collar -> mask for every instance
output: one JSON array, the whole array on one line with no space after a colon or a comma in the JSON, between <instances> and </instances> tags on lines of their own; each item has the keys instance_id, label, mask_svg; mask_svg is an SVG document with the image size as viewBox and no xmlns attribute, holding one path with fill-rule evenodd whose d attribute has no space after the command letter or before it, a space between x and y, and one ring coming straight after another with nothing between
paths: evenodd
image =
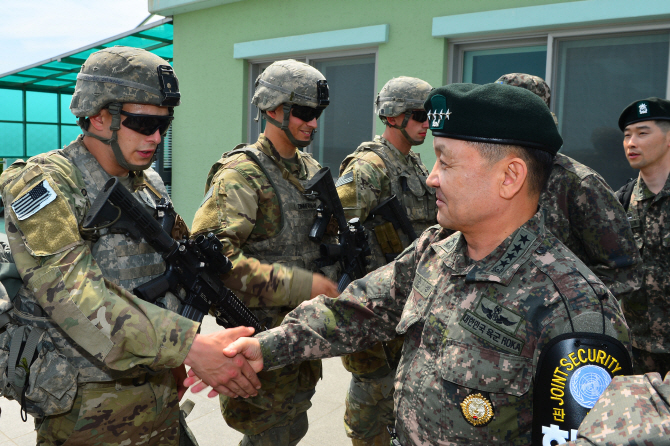
<instances>
[{"instance_id":1,"label":"collar","mask_svg":"<svg viewBox=\"0 0 670 446\"><path fill-rule=\"evenodd\" d=\"M300 149L296 149L296 163L292 162L281 157L271 141L262 133L259 136L258 141L261 151L278 163L280 163L300 180L305 180L307 177L307 169L304 162L302 153Z\"/></svg>"},{"instance_id":2,"label":"collar","mask_svg":"<svg viewBox=\"0 0 670 446\"><path fill-rule=\"evenodd\" d=\"M390 141L386 140L382 135L376 135L374 141L381 144L390 150L386 151L390 154L389 155L397 160L402 164L407 165L409 164L409 160L413 153L410 149L409 155L405 155L393 145Z\"/></svg>"},{"instance_id":3,"label":"collar","mask_svg":"<svg viewBox=\"0 0 670 446\"><path fill-rule=\"evenodd\" d=\"M648 187L642 177L640 173L639 175L631 196L631 202L638 202L650 199L654 199L654 201L667 196L670 196L670 174L668 177L662 189L657 193L659 194L654 194Z\"/></svg>"},{"instance_id":4,"label":"collar","mask_svg":"<svg viewBox=\"0 0 670 446\"><path fill-rule=\"evenodd\" d=\"M467 242L461 233L457 232L450 237L430 246L447 266L453 271L453 275L459 275L466 276L466 282L484 281L501 283L505 285L509 284L516 272L541 243L544 238L545 230L544 216L542 211L538 211L533 217L509 236L488 255L479 261L473 261L467 255Z\"/></svg>"}]
</instances>

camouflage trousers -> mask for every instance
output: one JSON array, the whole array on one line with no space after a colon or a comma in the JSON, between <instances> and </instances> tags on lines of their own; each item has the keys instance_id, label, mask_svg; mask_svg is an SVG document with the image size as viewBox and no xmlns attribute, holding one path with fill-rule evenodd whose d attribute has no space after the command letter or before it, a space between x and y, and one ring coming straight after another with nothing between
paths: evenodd
<instances>
[{"instance_id":1,"label":"camouflage trousers","mask_svg":"<svg viewBox=\"0 0 670 446\"><path fill-rule=\"evenodd\" d=\"M354 441L354 444L374 444L373 439L379 436L386 438L387 432L387 426L395 424L393 412L394 404L393 398L394 382L396 370L390 370L385 366L381 371L366 375L360 375L352 374L352 378L345 402L345 410L344 423L347 436L355 440L366 440L366 442Z\"/></svg>"},{"instance_id":2,"label":"camouflage trousers","mask_svg":"<svg viewBox=\"0 0 670 446\"><path fill-rule=\"evenodd\" d=\"M146 382L136 386L131 379L105 383L89 383L80 385L71 411L61 415L36 419L37 446L61 446L84 445L89 446L172 445L177 446L179 442L179 408L176 386L172 373L168 371L153 376L147 375Z\"/></svg>"},{"instance_id":3,"label":"camouflage trousers","mask_svg":"<svg viewBox=\"0 0 670 446\"><path fill-rule=\"evenodd\" d=\"M222 415L229 426L245 435L242 445L271 445L284 446L297 443L307 431L307 418L305 412L309 409L316 384L321 375L321 361L308 361L298 364L292 364L278 369L257 373L262 386L257 396L245 399L239 398L233 399L220 395Z\"/></svg>"},{"instance_id":4,"label":"camouflage trousers","mask_svg":"<svg viewBox=\"0 0 670 446\"><path fill-rule=\"evenodd\" d=\"M633 374L643 374L653 372L657 372L664 376L670 369L670 354L666 353L653 353L633 347Z\"/></svg>"}]
</instances>

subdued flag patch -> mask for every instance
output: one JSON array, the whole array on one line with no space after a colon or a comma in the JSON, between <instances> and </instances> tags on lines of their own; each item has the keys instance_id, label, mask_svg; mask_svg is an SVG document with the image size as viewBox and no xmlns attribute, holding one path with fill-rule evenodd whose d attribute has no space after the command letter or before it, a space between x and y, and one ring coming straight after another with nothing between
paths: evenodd
<instances>
[{"instance_id":1,"label":"subdued flag patch","mask_svg":"<svg viewBox=\"0 0 670 446\"><path fill-rule=\"evenodd\" d=\"M19 221L22 221L35 214L56 199L57 195L49 184L47 180L44 180L35 186L27 193L12 203L11 206Z\"/></svg>"}]
</instances>

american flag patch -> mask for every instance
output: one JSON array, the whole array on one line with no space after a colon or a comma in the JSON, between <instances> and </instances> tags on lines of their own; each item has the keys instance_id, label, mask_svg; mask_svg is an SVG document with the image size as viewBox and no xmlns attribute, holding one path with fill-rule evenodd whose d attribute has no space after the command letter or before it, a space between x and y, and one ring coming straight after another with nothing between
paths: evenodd
<instances>
[{"instance_id":1,"label":"american flag patch","mask_svg":"<svg viewBox=\"0 0 670 446\"><path fill-rule=\"evenodd\" d=\"M12 203L11 206L19 221L24 220L33 215L50 203L56 199L57 195L49 184L47 180L44 181L36 185L27 193Z\"/></svg>"}]
</instances>

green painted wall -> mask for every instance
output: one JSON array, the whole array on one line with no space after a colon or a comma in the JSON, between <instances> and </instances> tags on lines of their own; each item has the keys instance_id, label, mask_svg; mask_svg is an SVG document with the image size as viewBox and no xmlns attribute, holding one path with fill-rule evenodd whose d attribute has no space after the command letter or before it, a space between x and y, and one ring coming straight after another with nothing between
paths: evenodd
<instances>
[{"instance_id":1,"label":"green painted wall","mask_svg":"<svg viewBox=\"0 0 670 446\"><path fill-rule=\"evenodd\" d=\"M179 78L183 97L182 104L175 112L173 148L173 197L176 208L189 225L202 199L205 181L210 167L221 155L246 139L248 100L248 61L232 59L234 43L382 24L390 24L389 41L378 47L377 86L381 87L390 78L402 75L419 77L438 87L446 82L447 44L445 39L431 37L433 17L573 1L577 0L364 0L285 0L279 1L246 0L174 16L174 66ZM435 161L432 149L432 137L428 137L426 143L417 148L429 169ZM383 125L378 121L377 132L383 132Z\"/></svg>"}]
</instances>

